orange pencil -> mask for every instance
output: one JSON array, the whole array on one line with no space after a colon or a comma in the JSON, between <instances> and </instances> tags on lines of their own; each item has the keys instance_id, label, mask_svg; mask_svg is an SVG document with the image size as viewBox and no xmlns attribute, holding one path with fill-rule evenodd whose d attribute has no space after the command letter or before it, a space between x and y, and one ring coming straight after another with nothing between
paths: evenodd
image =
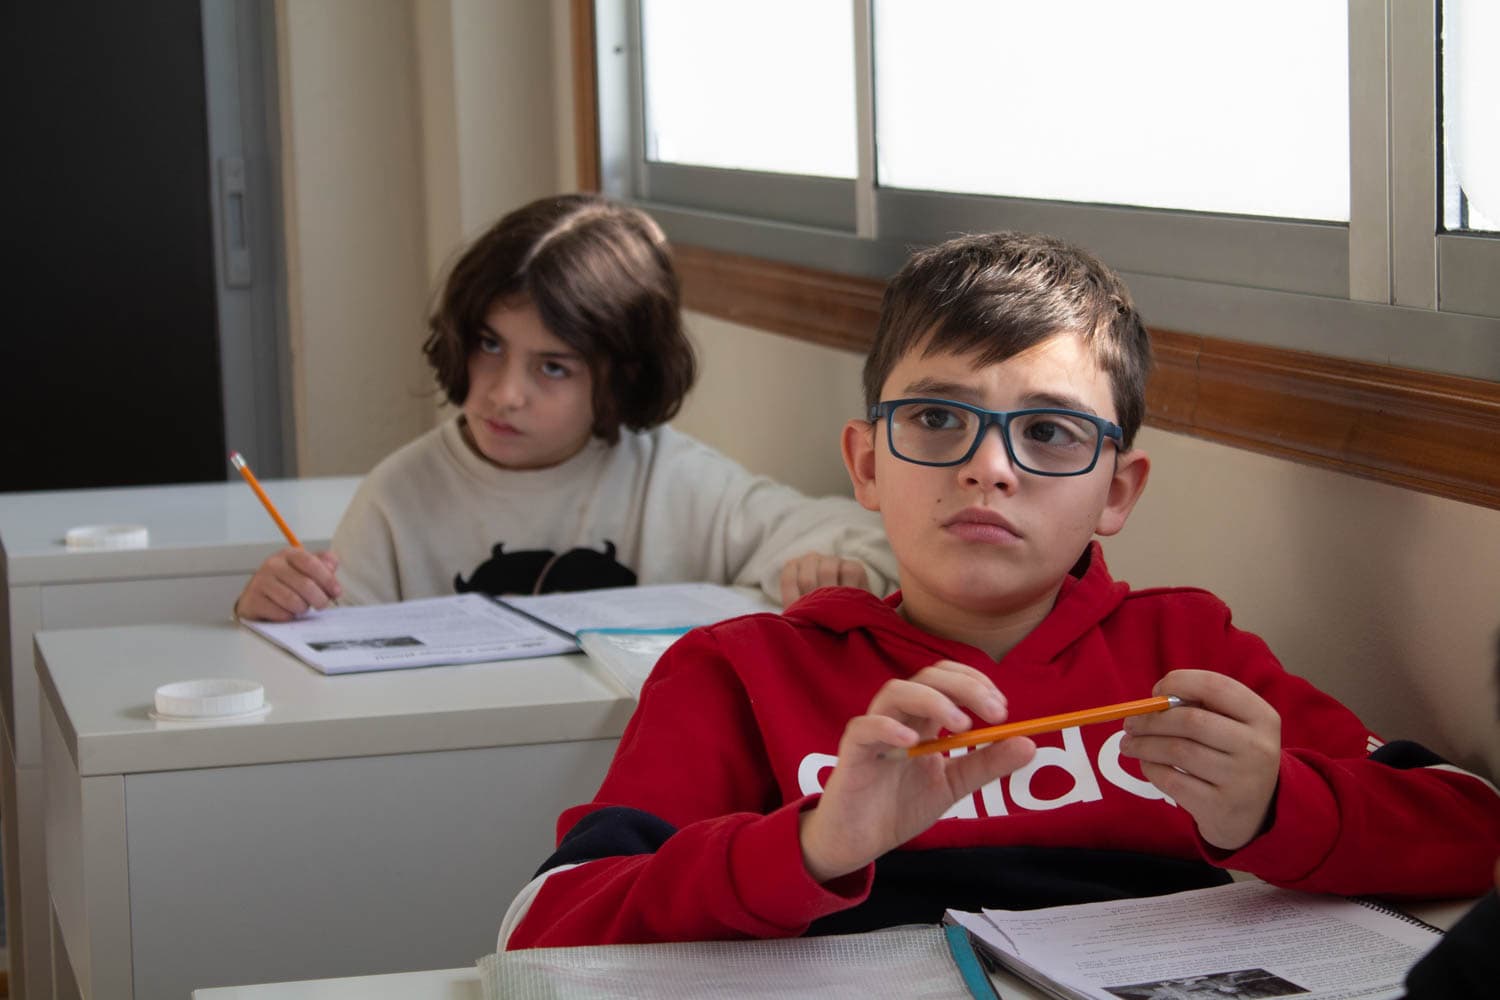
<instances>
[{"instance_id":1,"label":"orange pencil","mask_svg":"<svg viewBox=\"0 0 1500 1000\"><path fill-rule=\"evenodd\" d=\"M241 455L236 451L230 453L231 464L239 472L255 493L290 545L302 549L301 543L279 512L254 475Z\"/></svg>"},{"instance_id":2,"label":"orange pencil","mask_svg":"<svg viewBox=\"0 0 1500 1000\"><path fill-rule=\"evenodd\" d=\"M1135 715L1152 713L1183 705L1184 700L1175 696L1158 696L1149 698L976 729L924 742L903 750L895 749L884 751L881 756L890 758L911 757L940 752L954 748L994 742L1011 737L1026 736L1055 731L1072 726L1116 720Z\"/></svg>"}]
</instances>

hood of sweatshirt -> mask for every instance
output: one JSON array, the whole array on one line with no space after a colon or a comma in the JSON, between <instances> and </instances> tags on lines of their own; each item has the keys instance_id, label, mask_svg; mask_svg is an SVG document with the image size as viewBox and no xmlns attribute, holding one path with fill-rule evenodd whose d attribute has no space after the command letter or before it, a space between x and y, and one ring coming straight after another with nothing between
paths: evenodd
<instances>
[{"instance_id":1,"label":"hood of sweatshirt","mask_svg":"<svg viewBox=\"0 0 1500 1000\"><path fill-rule=\"evenodd\" d=\"M1093 540L1064 580L1052 610L1008 655L1004 659L1038 663L1050 662L1119 607L1129 593L1129 584L1111 578L1099 543ZM844 633L861 630L877 634L881 640L914 643L946 658L972 662L976 654L985 656L970 645L929 633L908 622L898 611L902 599L899 590L883 600L858 588L830 587L816 590L786 608L783 615L792 621L807 623L831 632Z\"/></svg>"}]
</instances>

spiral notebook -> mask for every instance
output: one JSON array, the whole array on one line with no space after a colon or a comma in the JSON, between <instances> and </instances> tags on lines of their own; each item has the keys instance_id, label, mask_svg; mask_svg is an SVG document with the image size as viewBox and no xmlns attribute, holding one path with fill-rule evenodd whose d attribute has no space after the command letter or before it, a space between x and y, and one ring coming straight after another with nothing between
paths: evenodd
<instances>
[{"instance_id":1,"label":"spiral notebook","mask_svg":"<svg viewBox=\"0 0 1500 1000\"><path fill-rule=\"evenodd\" d=\"M1404 996L1403 979L1413 963L1439 941L1442 932L1416 918L1373 901L1300 893L1254 880L1154 897L1021 911L987 910L976 913L949 911L947 920L968 930L982 949L1019 977L1062 1000L1156 1000L1160 998L1295 997L1307 1000L1389 1000Z\"/></svg>"}]
</instances>

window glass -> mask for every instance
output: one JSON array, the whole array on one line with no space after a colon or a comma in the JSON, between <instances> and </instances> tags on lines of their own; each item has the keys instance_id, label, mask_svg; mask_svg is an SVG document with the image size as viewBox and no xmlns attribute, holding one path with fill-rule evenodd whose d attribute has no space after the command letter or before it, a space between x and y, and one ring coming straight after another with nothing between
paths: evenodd
<instances>
[{"instance_id":1,"label":"window glass","mask_svg":"<svg viewBox=\"0 0 1500 1000\"><path fill-rule=\"evenodd\" d=\"M1442 138L1444 162L1444 228L1453 231L1500 231L1500 4L1490 0L1445 0L1442 6Z\"/></svg>"},{"instance_id":2,"label":"window glass","mask_svg":"<svg viewBox=\"0 0 1500 1000\"><path fill-rule=\"evenodd\" d=\"M757 0L752 4L729 3L725 0L641 0L646 159L661 162L846 178L855 177L857 166L853 49L853 5L847 0Z\"/></svg>"},{"instance_id":3,"label":"window glass","mask_svg":"<svg viewBox=\"0 0 1500 1000\"><path fill-rule=\"evenodd\" d=\"M1341 222L1349 219L1348 20L1346 0L1265 0L1233 4L1196 0L923 0L874 0L878 180L883 186Z\"/></svg>"}]
</instances>

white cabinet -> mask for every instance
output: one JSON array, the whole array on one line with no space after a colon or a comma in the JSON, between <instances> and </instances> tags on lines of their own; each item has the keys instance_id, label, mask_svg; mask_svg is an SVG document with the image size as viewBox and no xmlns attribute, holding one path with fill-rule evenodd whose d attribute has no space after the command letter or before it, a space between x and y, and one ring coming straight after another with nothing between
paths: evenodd
<instances>
[{"instance_id":1,"label":"white cabinet","mask_svg":"<svg viewBox=\"0 0 1500 1000\"><path fill-rule=\"evenodd\" d=\"M563 809L593 797L635 702L581 655L325 677L263 640L233 625L164 625L44 633L37 637L44 721L47 878L54 910L61 994L103 999L183 996L205 987L462 966L493 950L504 909L553 848L556 817ZM159 684L205 676L251 678L263 685L272 710L260 719L218 726L152 722L146 711Z\"/></svg>"},{"instance_id":2,"label":"white cabinet","mask_svg":"<svg viewBox=\"0 0 1500 1000\"><path fill-rule=\"evenodd\" d=\"M158 487L0 494L0 811L4 824L4 879L11 997L51 997L42 815L42 743L32 636L40 630L163 622L224 622L246 579L265 557L286 544L246 484L234 482ZM266 490L309 548L324 548L359 482L355 476L266 482ZM145 549L70 553L62 542L69 527L110 522L146 525L150 542Z\"/></svg>"}]
</instances>

